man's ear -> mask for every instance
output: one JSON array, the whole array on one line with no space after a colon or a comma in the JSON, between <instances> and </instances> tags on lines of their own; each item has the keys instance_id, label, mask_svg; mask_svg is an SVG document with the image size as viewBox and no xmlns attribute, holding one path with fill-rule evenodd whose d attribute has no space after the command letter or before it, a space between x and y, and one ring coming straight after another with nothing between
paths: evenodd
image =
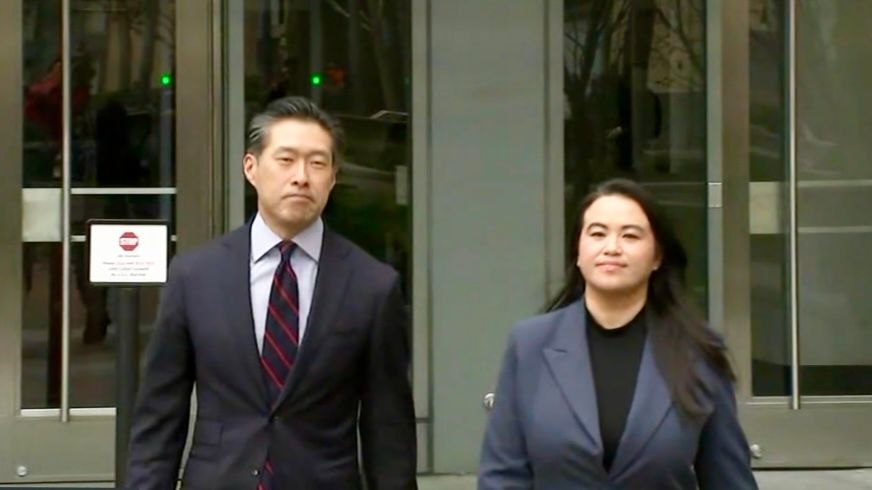
<instances>
[{"instance_id":1,"label":"man's ear","mask_svg":"<svg viewBox=\"0 0 872 490\"><path fill-rule=\"evenodd\" d=\"M253 186L255 185L255 181L254 168L258 163L257 158L251 153L247 152L244 156L242 161L243 167L243 172L245 176L249 183Z\"/></svg>"}]
</instances>

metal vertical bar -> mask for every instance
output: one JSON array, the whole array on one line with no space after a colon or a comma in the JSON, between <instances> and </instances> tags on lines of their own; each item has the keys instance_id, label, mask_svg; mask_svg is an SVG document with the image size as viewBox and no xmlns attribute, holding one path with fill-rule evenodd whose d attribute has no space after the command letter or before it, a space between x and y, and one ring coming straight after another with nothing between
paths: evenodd
<instances>
[{"instance_id":1,"label":"metal vertical bar","mask_svg":"<svg viewBox=\"0 0 872 490\"><path fill-rule=\"evenodd\" d=\"M117 289L119 300L119 316L117 324L118 336L118 345L116 355L116 396L117 404L116 413L115 478L116 488L121 489L125 488L126 478L126 466L130 436L130 430L139 377L139 289L134 287L121 287Z\"/></svg>"},{"instance_id":2,"label":"metal vertical bar","mask_svg":"<svg viewBox=\"0 0 872 490\"><path fill-rule=\"evenodd\" d=\"M0 196L4 197L3 210L0 214L0 230L4 231L0 244L0 276L5 280L0 297L0 311L3 321L0 331L0 416L0 440L7 441L13 440L16 424L11 417L26 406L22 394L26 377L23 373L22 339L24 323L22 301L26 292L22 286L25 272L24 252L31 244L24 243L23 225L24 195L29 179L24 178L23 123L25 73L23 59L24 29L22 1L3 2L3 14L0 19L0 72L5 74L0 80L0 113L4 116L0 123L0 153L4 159L0 167ZM7 460L12 454L0 448L0 460Z\"/></svg>"},{"instance_id":3,"label":"metal vertical bar","mask_svg":"<svg viewBox=\"0 0 872 490\"><path fill-rule=\"evenodd\" d=\"M545 163L546 207L545 232L546 254L545 261L546 281L545 294L550 298L556 294L564 276L566 264L564 206L565 166L564 143L564 54L563 49L564 27L564 2L560 0L549 0L544 2L545 57L543 67L545 75L545 144L544 159Z\"/></svg>"},{"instance_id":4,"label":"metal vertical bar","mask_svg":"<svg viewBox=\"0 0 872 490\"><path fill-rule=\"evenodd\" d=\"M724 318L724 306L726 301L724 290L723 184L723 130L725 123L722 110L723 58L722 42L724 25L720 2L714 1L703 2L705 15L705 49L706 141L706 153L707 207L706 224L707 228L708 314L713 327L725 333Z\"/></svg>"},{"instance_id":5,"label":"metal vertical bar","mask_svg":"<svg viewBox=\"0 0 872 490\"><path fill-rule=\"evenodd\" d=\"M708 256L709 316L713 326L722 332L731 351L736 352L737 397L742 404L753 398L753 343L750 287L751 283L750 224L751 211L749 189L751 161L750 140L750 45L749 41L751 0L706 0L705 5L706 27L705 35L706 147L708 192L707 239Z\"/></svg>"},{"instance_id":6,"label":"metal vertical bar","mask_svg":"<svg viewBox=\"0 0 872 490\"><path fill-rule=\"evenodd\" d=\"M220 212L211 213L211 225L213 229L222 232L230 228L225 227L229 195L227 183L234 173L227 173L227 158L225 137L227 133L225 125L228 108L224 98L226 85L229 81L226 77L225 55L227 47L227 38L224 23L226 2L219 0L212 0L208 5L211 20L210 27L211 38L209 49L211 56L211 74L209 84L211 99L211 142L212 147L214 175L212 183L212 200L214 208ZM173 99L171 97L167 99L171 103Z\"/></svg>"},{"instance_id":7,"label":"metal vertical bar","mask_svg":"<svg viewBox=\"0 0 872 490\"><path fill-rule=\"evenodd\" d=\"M323 24L321 0L310 0L310 65L311 69L310 78L315 74L321 78L318 84L310 80L311 97L317 104L321 104L322 100L322 86L325 81L325 74L323 71Z\"/></svg>"},{"instance_id":8,"label":"metal vertical bar","mask_svg":"<svg viewBox=\"0 0 872 490\"><path fill-rule=\"evenodd\" d=\"M352 97L352 110L355 115L362 115L364 106L363 101L364 96L363 86L360 82L361 64L361 27L360 0L349 0L348 5L348 48L349 70L345 83L350 86Z\"/></svg>"},{"instance_id":9,"label":"metal vertical bar","mask_svg":"<svg viewBox=\"0 0 872 490\"><path fill-rule=\"evenodd\" d=\"M62 260L61 269L62 273L61 324L62 345L61 352L61 422L68 422L70 413L69 398L69 355L70 333L70 283L71 275L70 266L71 248L70 237L71 135L72 110L71 103L71 61L70 48L71 44L70 19L70 0L62 0L62 38L61 43L62 77L62 165L61 173L62 179L61 195L62 201L62 232L61 236L62 250Z\"/></svg>"},{"instance_id":10,"label":"metal vertical bar","mask_svg":"<svg viewBox=\"0 0 872 490\"><path fill-rule=\"evenodd\" d=\"M424 456L418 470L431 472L433 465L432 404L432 341L431 328L433 315L430 289L432 285L431 274L431 232L432 212L431 199L432 149L431 145L432 135L431 119L432 93L430 68L432 64L430 15L432 10L430 0L410 0L411 44L411 122L410 128L411 142L412 208L411 230L412 250L411 298L412 304L412 360L413 390L416 416L424 421L424 430L418 441L418 453Z\"/></svg>"},{"instance_id":11,"label":"metal vertical bar","mask_svg":"<svg viewBox=\"0 0 872 490\"><path fill-rule=\"evenodd\" d=\"M224 230L231 230L244 223L246 214L245 205L245 182L240 163L245 152L245 34L246 30L245 19L245 2L229 1L224 4L226 24L225 31L224 48L224 101L225 117L223 122L227 131L218 139L225 142L225 179L226 197Z\"/></svg>"},{"instance_id":12,"label":"metal vertical bar","mask_svg":"<svg viewBox=\"0 0 872 490\"><path fill-rule=\"evenodd\" d=\"M791 375L791 394L790 405L792 410L800 410L800 387L799 370L800 366L799 351L799 329L798 306L799 297L798 284L798 241L797 194L797 155L796 130L796 0L788 0L787 5L787 104L787 119L789 199L789 255L790 325L791 333L790 337Z\"/></svg>"}]
</instances>

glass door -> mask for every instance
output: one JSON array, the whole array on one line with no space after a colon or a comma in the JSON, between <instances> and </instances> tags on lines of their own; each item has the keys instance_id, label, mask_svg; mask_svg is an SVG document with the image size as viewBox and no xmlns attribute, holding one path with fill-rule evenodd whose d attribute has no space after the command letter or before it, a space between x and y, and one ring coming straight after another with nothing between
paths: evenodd
<instances>
[{"instance_id":1,"label":"glass door","mask_svg":"<svg viewBox=\"0 0 872 490\"><path fill-rule=\"evenodd\" d=\"M100 2L85 0L47 0L38 2L12 1L0 19L0 37L8 52L0 60L0 70L15 76L4 87L4 162L0 195L10 212L4 216L0 246L5 275L0 313L0 343L3 347L0 372L0 482L100 481L113 479L117 295L113 289L91 287L86 280L85 223L90 218L160 218L170 221L174 253L177 219L195 214L199 220L210 221L208 204L183 206L177 199L177 174L208 174L211 161L206 158L177 168L177 117L190 107L176 108L176 4L173 0ZM145 347L158 302L158 289L144 289L140 295L140 346ZM199 141L211 138L206 120ZM204 236L185 236L186 244L202 240Z\"/></svg>"},{"instance_id":2,"label":"glass door","mask_svg":"<svg viewBox=\"0 0 872 490\"><path fill-rule=\"evenodd\" d=\"M870 131L872 127L872 97L867 89L872 82L866 21L872 13L871 3L848 0L769 0L750 3L750 120L751 154L750 158L751 398L744 407L751 446L760 466L872 466L872 317L869 295L872 280L872 175Z\"/></svg>"},{"instance_id":3,"label":"glass door","mask_svg":"<svg viewBox=\"0 0 872 490\"><path fill-rule=\"evenodd\" d=\"M323 216L325 224L398 271L412 325L413 365L412 370L418 433L419 455L427 454L427 427L429 423L428 374L426 267L426 234L412 231L426 231L426 199L416 199L413 189L422 189L427 173L413 171L412 42L412 0L402 0L325 2L320 0L224 0L226 133L227 170L227 229L235 228L253 217L257 211L256 193L240 172L248 121L271 101L286 96L307 96L338 119L345 133L345 150L335 185Z\"/></svg>"},{"instance_id":4,"label":"glass door","mask_svg":"<svg viewBox=\"0 0 872 490\"><path fill-rule=\"evenodd\" d=\"M230 114L228 139L231 143L228 174L239 177L231 186L244 186L243 196L227 214L238 215L238 221L228 223L231 228L252 217L257 211L256 196L253 188L243 181L240 170L246 123L272 100L295 95L310 98L339 119L346 136L344 159L324 217L327 224L400 272L408 299L411 275L411 228L410 45L411 5L408 0L394 0L378 3L354 0L344 2L244 0L227 2L227 91L229 108L243 104L238 113Z\"/></svg>"},{"instance_id":5,"label":"glass door","mask_svg":"<svg viewBox=\"0 0 872 490\"><path fill-rule=\"evenodd\" d=\"M413 83L412 36L413 16L423 20L423 8L413 13L413 0L346 0L326 2L319 0L224 0L224 49L225 151L227 155L226 228L233 229L254 217L257 211L256 194L240 172L248 121L271 101L286 96L305 96L339 119L345 133L345 150L336 183L324 213L324 223L371 254L399 272L409 315L412 320L412 371L421 469L428 453L429 395L426 274L427 200L412 191L426 186L427 173L414 171L425 159L413 159L413 120L422 121L420 114L413 114L412 93L415 85L421 104L425 76ZM423 137L415 148L424 148Z\"/></svg>"}]
</instances>

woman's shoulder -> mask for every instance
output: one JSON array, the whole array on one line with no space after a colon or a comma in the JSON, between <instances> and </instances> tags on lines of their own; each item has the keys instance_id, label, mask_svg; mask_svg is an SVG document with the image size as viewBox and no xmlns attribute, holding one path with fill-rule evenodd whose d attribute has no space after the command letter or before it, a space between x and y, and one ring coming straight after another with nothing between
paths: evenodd
<instances>
[{"instance_id":1,"label":"woman's shoulder","mask_svg":"<svg viewBox=\"0 0 872 490\"><path fill-rule=\"evenodd\" d=\"M565 322L582 322L584 310L579 300L566 306L523 319L515 324L511 331L510 342L518 348L523 349L542 347L551 339L556 329Z\"/></svg>"},{"instance_id":2,"label":"woman's shoulder","mask_svg":"<svg viewBox=\"0 0 872 490\"><path fill-rule=\"evenodd\" d=\"M732 394L734 389L734 380L732 374L732 368L729 364L730 360L725 339L722 333L709 326L705 326L705 332L708 343L711 347L722 352L728 365L720 366L713 364L712 360L699 351L695 352L695 359L694 366L706 399L717 399Z\"/></svg>"}]
</instances>

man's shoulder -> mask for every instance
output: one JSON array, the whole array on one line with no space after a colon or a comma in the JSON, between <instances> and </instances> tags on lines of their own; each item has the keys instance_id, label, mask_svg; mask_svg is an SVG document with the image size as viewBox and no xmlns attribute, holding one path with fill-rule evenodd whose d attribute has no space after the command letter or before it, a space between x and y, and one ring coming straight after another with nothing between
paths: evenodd
<instances>
[{"instance_id":1,"label":"man's shoulder","mask_svg":"<svg viewBox=\"0 0 872 490\"><path fill-rule=\"evenodd\" d=\"M237 255L244 260L247 252L248 226L244 225L223 235L213 238L206 242L184 251L178 253L173 257L171 265L176 271L183 271L188 273L195 272L205 269L213 269L217 266L224 267Z\"/></svg>"},{"instance_id":2,"label":"man's shoulder","mask_svg":"<svg viewBox=\"0 0 872 490\"><path fill-rule=\"evenodd\" d=\"M391 266L375 257L354 242L335 231L325 227L325 240L333 242L334 249L344 256L345 260L352 265L353 268L359 271L363 274L367 281L378 280L393 283L398 276L398 272Z\"/></svg>"}]
</instances>

